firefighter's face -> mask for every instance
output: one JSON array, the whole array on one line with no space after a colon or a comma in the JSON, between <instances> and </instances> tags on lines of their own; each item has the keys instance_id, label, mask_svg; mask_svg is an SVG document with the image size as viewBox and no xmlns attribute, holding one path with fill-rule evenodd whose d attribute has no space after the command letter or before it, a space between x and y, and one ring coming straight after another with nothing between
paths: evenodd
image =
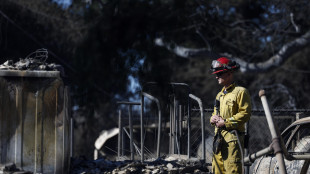
<instances>
[{"instance_id":1,"label":"firefighter's face","mask_svg":"<svg viewBox=\"0 0 310 174\"><path fill-rule=\"evenodd\" d=\"M216 79L217 79L219 84L223 86L229 86L231 84L232 80L232 73L230 72L220 72L216 74Z\"/></svg>"}]
</instances>

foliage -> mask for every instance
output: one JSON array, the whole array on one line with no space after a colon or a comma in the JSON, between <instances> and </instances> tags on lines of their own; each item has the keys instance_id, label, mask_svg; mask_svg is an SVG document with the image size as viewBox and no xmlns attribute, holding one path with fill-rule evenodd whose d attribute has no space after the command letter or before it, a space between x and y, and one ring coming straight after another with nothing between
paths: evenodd
<instances>
[{"instance_id":1,"label":"foliage","mask_svg":"<svg viewBox=\"0 0 310 174\"><path fill-rule=\"evenodd\" d=\"M213 99L220 87L216 83L215 79L209 75L210 60L202 58L198 59L183 59L172 53L168 49L157 46L154 40L160 38L169 43L169 48L175 48L179 45L190 48L204 48L215 55L219 53L239 58L247 62L254 63L265 61L278 52L283 45L301 36L310 29L309 10L309 3L305 0L297 2L293 1L258 1L236 0L232 1L172 0L149 1L139 0L104 0L82 1L74 0L71 5L65 8L50 0L9 0L0 2L0 59L3 63L7 59L18 59L39 48L48 48L50 55L48 61L61 64L65 67L67 74L67 79L72 87L73 105L79 110L74 112L77 119L87 117L84 121L78 121L77 127L88 139L82 143L94 142L95 137L101 129L116 126L115 112L117 107L116 100L127 100L137 94L128 89L129 82L128 76L133 77L139 81L141 86L147 82L153 81L165 84L171 81L188 83L192 88L193 93L202 98L206 107L212 107ZM252 94L254 107L260 108L257 93L260 87L269 90L272 106L286 108L309 107L309 101L306 97L309 93L308 60L306 55L310 51L308 47L296 53L281 66L270 71L257 74L238 74L237 81L248 88Z\"/></svg>"}]
</instances>

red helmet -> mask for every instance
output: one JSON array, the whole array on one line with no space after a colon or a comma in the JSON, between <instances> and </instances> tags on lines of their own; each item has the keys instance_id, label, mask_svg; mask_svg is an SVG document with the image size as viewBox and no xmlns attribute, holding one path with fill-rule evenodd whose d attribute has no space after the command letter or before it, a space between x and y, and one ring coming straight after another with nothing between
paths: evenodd
<instances>
[{"instance_id":1,"label":"red helmet","mask_svg":"<svg viewBox=\"0 0 310 174\"><path fill-rule=\"evenodd\" d=\"M213 73L211 74L215 74L220 72L224 72L234 70L240 69L238 68L241 66L234 61L231 61L231 60L225 57L221 57L221 58L216 59L218 60L213 60L212 63L210 71Z\"/></svg>"}]
</instances>

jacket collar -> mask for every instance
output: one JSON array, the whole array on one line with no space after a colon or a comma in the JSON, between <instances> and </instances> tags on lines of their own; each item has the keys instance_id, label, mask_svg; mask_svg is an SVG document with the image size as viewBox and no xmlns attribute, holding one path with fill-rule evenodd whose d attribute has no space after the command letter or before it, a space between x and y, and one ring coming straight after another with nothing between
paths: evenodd
<instances>
[{"instance_id":1,"label":"jacket collar","mask_svg":"<svg viewBox=\"0 0 310 174\"><path fill-rule=\"evenodd\" d=\"M232 83L232 84L227 87L228 88L223 87L221 91L222 94L226 94L232 91L233 91L234 87L235 89L236 84L234 83Z\"/></svg>"}]
</instances>

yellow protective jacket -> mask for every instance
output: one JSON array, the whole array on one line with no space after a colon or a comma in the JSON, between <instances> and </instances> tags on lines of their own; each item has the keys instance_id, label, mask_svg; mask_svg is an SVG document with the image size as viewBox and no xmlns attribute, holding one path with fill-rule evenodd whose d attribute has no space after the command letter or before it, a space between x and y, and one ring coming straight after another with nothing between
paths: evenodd
<instances>
[{"instance_id":1,"label":"yellow protective jacket","mask_svg":"<svg viewBox=\"0 0 310 174\"><path fill-rule=\"evenodd\" d=\"M245 132L245 123L250 119L251 113L251 103L250 96L248 90L243 87L237 86L233 83L225 90L225 88L224 88L217 94L216 99L220 101L219 115L224 119L225 119L225 125L226 129L225 129L221 132L226 142L230 142L231 141L236 140L236 137L231 134L228 135L227 133L232 130L237 130L240 132ZM214 113L213 111L212 117L216 112L216 108L214 108ZM216 133L217 132L217 128L216 127L215 132Z\"/></svg>"}]
</instances>

